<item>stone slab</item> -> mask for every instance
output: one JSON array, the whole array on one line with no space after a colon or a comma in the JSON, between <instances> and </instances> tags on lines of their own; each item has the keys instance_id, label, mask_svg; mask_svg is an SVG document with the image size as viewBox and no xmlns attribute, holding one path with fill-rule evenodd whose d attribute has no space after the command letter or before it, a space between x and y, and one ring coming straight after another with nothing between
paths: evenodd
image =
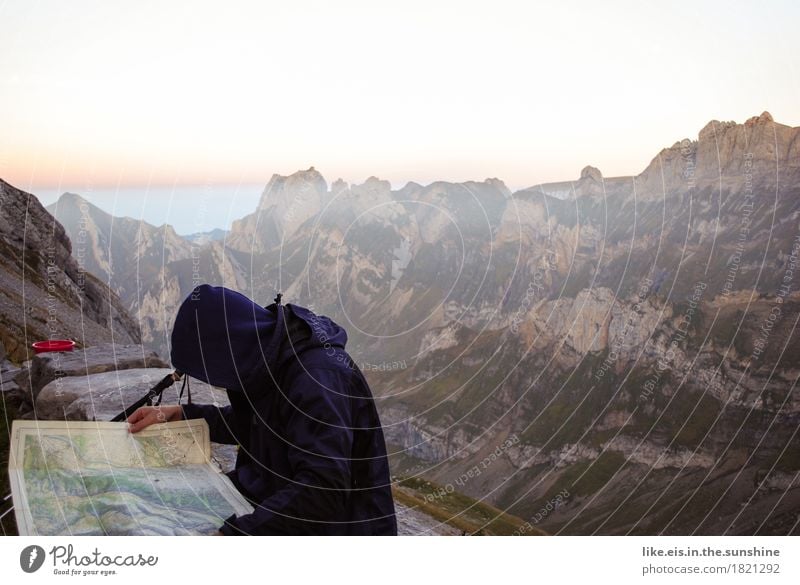
<instances>
[{"instance_id":1,"label":"stone slab","mask_svg":"<svg viewBox=\"0 0 800 585\"><path fill-rule=\"evenodd\" d=\"M36 355L31 361L29 368L20 372L14 380L26 392L31 403L35 401L41 389L56 378L78 376L137 368L165 368L169 365L154 352L137 345L104 344L70 352L53 352Z\"/></svg>"},{"instance_id":2,"label":"stone slab","mask_svg":"<svg viewBox=\"0 0 800 585\"><path fill-rule=\"evenodd\" d=\"M40 391L36 401L36 418L46 420L110 420L125 408L138 400L153 386L172 370L166 368L137 368L124 370L92 374L85 376L73 376L58 378L50 382ZM191 380L192 400L197 403L225 405L229 403L225 391L196 380ZM164 391L162 404L177 404L181 383L179 382ZM184 395L183 404L188 399Z\"/></svg>"}]
</instances>

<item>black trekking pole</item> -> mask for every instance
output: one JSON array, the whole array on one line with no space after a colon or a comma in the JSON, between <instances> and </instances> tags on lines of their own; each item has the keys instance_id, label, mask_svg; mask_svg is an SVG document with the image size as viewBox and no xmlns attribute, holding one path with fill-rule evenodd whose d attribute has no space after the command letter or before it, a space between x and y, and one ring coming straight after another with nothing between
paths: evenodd
<instances>
[{"instance_id":1,"label":"black trekking pole","mask_svg":"<svg viewBox=\"0 0 800 585\"><path fill-rule=\"evenodd\" d=\"M111 420L111 422L121 422L126 420L130 414L134 412L139 408L143 406L150 406L154 404L159 405L164 391L182 378L183 374L176 370L166 376L154 386L141 398L126 408Z\"/></svg>"}]
</instances>

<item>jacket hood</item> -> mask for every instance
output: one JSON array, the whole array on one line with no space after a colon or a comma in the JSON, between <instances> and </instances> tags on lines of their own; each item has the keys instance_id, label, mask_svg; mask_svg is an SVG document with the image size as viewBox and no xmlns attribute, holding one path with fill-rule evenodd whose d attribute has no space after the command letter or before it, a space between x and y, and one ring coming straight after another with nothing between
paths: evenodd
<instances>
[{"instance_id":1,"label":"jacket hood","mask_svg":"<svg viewBox=\"0 0 800 585\"><path fill-rule=\"evenodd\" d=\"M302 354L312 348L322 348L330 352L335 347L344 348L347 338L345 330L327 317L317 315L308 309L291 304L262 307L244 295L228 288L200 285L184 300L177 313L171 336L171 361L174 368L199 380L233 391L254 391L265 387L269 376L277 377L280 367L294 356L302 360Z\"/></svg>"}]
</instances>

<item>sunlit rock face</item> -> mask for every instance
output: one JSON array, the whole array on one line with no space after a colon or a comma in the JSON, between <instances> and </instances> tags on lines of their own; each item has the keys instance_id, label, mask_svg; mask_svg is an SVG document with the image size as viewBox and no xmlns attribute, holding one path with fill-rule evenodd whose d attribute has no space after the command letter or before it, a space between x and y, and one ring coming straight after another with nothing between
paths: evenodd
<instances>
[{"instance_id":1,"label":"sunlit rock face","mask_svg":"<svg viewBox=\"0 0 800 585\"><path fill-rule=\"evenodd\" d=\"M139 342L140 334L138 324L127 312L117 296L97 277L76 259L76 250L61 224L54 219L35 197L0 180L0 315L0 340L10 360L18 362L28 359L32 353L30 346L33 341L62 338L73 339L81 346L115 340L121 343Z\"/></svg>"}]
</instances>

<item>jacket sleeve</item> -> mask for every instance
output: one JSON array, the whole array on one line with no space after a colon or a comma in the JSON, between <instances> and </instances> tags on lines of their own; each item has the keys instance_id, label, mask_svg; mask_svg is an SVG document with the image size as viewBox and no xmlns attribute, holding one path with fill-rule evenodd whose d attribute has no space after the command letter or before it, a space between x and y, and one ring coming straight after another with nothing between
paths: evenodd
<instances>
[{"instance_id":1,"label":"jacket sleeve","mask_svg":"<svg viewBox=\"0 0 800 585\"><path fill-rule=\"evenodd\" d=\"M225 535L259 534L304 534L320 532L320 524L346 521L351 475L351 450L353 441L352 416L346 374L339 369L307 369L299 372L283 391L285 399L280 401L280 414L286 429L283 438L287 446L291 473L287 485L260 503L252 514L229 518L219 530ZM333 526L335 532L346 532L346 525Z\"/></svg>"},{"instance_id":2,"label":"jacket sleeve","mask_svg":"<svg viewBox=\"0 0 800 585\"><path fill-rule=\"evenodd\" d=\"M239 443L231 432L234 427L234 416L232 407L230 405L222 407L212 405L200 404L184 404L182 407L184 419L197 419L201 418L205 419L209 427L210 433L210 440L217 443L234 445Z\"/></svg>"}]
</instances>

